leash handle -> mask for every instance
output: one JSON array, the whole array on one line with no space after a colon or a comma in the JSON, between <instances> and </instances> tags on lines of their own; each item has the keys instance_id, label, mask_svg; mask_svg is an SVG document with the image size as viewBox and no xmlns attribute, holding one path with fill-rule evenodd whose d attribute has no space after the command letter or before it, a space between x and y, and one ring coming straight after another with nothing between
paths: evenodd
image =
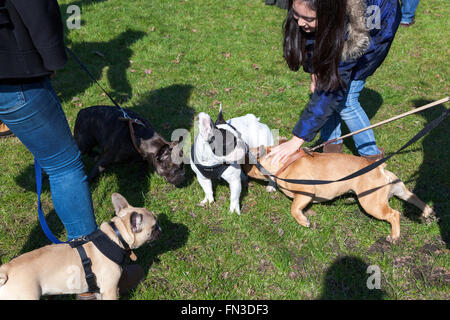
<instances>
[{"instance_id":1,"label":"leash handle","mask_svg":"<svg viewBox=\"0 0 450 320\"><path fill-rule=\"evenodd\" d=\"M449 101L450 97L447 97L428 104L418 108L396 116L378 123L345 135L337 138L332 139L312 148L309 149L309 151L313 151L331 143L350 137L357 134L374 128L388 123L402 118L412 114L420 112L427 109L444 103Z\"/></svg>"},{"instance_id":2,"label":"leash handle","mask_svg":"<svg viewBox=\"0 0 450 320\"><path fill-rule=\"evenodd\" d=\"M57 244L66 243L59 240L51 231L49 227L46 222L44 213L42 209L41 202L42 181L42 177L41 168L37 160L35 158L35 168L36 184L37 188L38 206L38 215L40 224L42 229L49 240L53 243Z\"/></svg>"}]
</instances>

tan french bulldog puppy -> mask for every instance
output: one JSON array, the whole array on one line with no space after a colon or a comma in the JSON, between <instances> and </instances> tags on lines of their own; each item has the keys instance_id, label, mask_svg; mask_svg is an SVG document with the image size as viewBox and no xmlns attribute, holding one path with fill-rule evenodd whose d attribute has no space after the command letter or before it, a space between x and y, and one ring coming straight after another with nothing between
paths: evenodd
<instances>
[{"instance_id":1,"label":"tan french bulldog puppy","mask_svg":"<svg viewBox=\"0 0 450 320\"><path fill-rule=\"evenodd\" d=\"M320 185L305 185L288 183L277 179L279 189L289 197L294 199L290 210L292 215L301 226L309 227L310 223L302 211L311 201L316 202L328 201L348 192L353 192L357 195L359 203L366 212L377 219L388 221L391 225L391 234L386 238L390 243L398 240L400 236L400 213L389 206L389 200L393 195L414 205L422 210L422 217L429 219L431 214L434 214L433 209L423 202L414 194L408 190L400 179L393 173L385 169L386 163L371 171L358 177L345 181ZM373 162L364 158L352 155L332 153L313 153L313 156L306 154L295 161L284 170L275 176L286 179L323 180L338 180L359 170L369 165ZM271 165L271 157L266 157L272 147L261 147L250 150L264 168L273 174L277 173L283 166L283 164ZM267 180L268 178L261 173L255 165L244 165L244 171L252 178Z\"/></svg>"},{"instance_id":2,"label":"tan french bulldog puppy","mask_svg":"<svg viewBox=\"0 0 450 320\"><path fill-rule=\"evenodd\" d=\"M52 244L26 253L12 260L8 263L0 266L0 299L24 299L29 300L38 299L43 295L68 294L75 294L87 292L88 288L81 260L76 248L71 248L70 244ZM118 193L113 193L112 198L116 216L110 220L115 224L122 237L131 249L137 248L147 242L158 239L161 231L154 214L146 209L133 207L129 205L126 199ZM97 285L100 289L100 298L113 300L117 299L118 284L122 271L121 267L106 257L94 246L91 241L83 245L86 252L92 263L92 270L96 277ZM116 234L107 222L103 222L99 228L118 245L123 247Z\"/></svg>"}]
</instances>

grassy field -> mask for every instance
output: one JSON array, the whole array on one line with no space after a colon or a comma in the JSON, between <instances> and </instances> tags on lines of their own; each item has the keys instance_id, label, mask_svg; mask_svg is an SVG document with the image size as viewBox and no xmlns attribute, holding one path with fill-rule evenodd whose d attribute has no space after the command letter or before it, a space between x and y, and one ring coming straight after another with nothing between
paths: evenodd
<instances>
[{"instance_id":1,"label":"grassy field","mask_svg":"<svg viewBox=\"0 0 450 320\"><path fill-rule=\"evenodd\" d=\"M151 170L139 164L118 165L109 169L91 185L97 223L113 217L111 194L119 191L133 206L144 206L157 213L164 235L155 245L137 250L138 261L146 270L146 280L122 299L450 299L450 165L450 121L449 118L430 134L388 162L388 169L396 173L412 191L435 209L441 220L427 225L419 219L420 210L394 198L390 205L403 213L401 220L401 241L392 246L383 240L390 233L390 225L365 214L356 202L347 203L346 198L311 206L315 213L310 215L311 227L307 229L298 225L289 213L291 201L280 192L269 194L261 183L252 180L241 196L241 216L229 213L229 187L221 182L215 188L215 203L205 208L197 206L205 195L189 167L187 187L176 189ZM272 128L279 129L281 135L288 136L309 99L309 74L290 72L282 58L282 22L286 12L274 6L266 6L262 0L183 0L75 1L61 0L60 4L64 19L68 19L67 6L73 4L81 6L81 29L66 31L66 43L84 62L99 81L124 107L128 107L150 119L157 131L168 139L175 128L185 128L193 134L197 114L203 110L215 118L222 102L226 119L252 112ZM399 29L387 59L374 76L370 77L362 94L361 101L373 124L449 95L450 45L450 2L445 0L429 0L420 2L414 27ZM49 243L38 224L33 158L17 138L0 139L0 256L3 264L14 257ZM110 104L101 91L73 61L69 60L67 66L52 80L72 128L78 111L91 105ZM375 129L376 141L389 153L394 152L423 127L442 113L444 105ZM65 232L54 211L46 180L42 203L52 230L62 239ZM381 289L369 290L366 285L367 267L377 265L381 271ZM345 142L345 153L356 153L351 139ZM90 170L94 160L84 157L86 170Z\"/></svg>"}]
</instances>

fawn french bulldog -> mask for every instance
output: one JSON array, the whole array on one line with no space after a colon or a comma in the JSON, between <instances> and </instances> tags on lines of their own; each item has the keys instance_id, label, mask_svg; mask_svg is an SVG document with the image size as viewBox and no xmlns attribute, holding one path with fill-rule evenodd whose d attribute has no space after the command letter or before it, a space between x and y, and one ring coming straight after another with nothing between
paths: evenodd
<instances>
[{"instance_id":1,"label":"fawn french bulldog","mask_svg":"<svg viewBox=\"0 0 450 320\"><path fill-rule=\"evenodd\" d=\"M52 244L21 255L0 267L0 299L23 300L37 300L43 295L68 294L77 294L87 292L88 287L79 253L67 243L62 244ZM144 208L137 208L129 205L126 199L118 193L113 193L112 200L115 210L116 216L111 219L123 239L131 249L137 248L147 242L153 241L159 238L161 230L153 213ZM113 300L117 299L118 285L123 268L108 258L91 242L87 242L83 246L92 263L91 268L95 276L97 285L100 290L101 298ZM112 241L122 248L121 240L108 222L103 222L99 229Z\"/></svg>"},{"instance_id":2,"label":"fawn french bulldog","mask_svg":"<svg viewBox=\"0 0 450 320\"><path fill-rule=\"evenodd\" d=\"M358 198L359 203L366 212L377 219L388 221L391 225L391 234L386 238L390 242L396 242L400 236L400 213L389 206L389 198L395 196L412 204L422 210L422 217L428 220L433 213L433 209L419 199L416 195L409 191L401 180L393 173L385 169L386 163L364 174L349 180L327 184L307 185L290 183L277 179L278 188L294 201L291 206L291 214L301 226L309 227L310 223L302 211L311 201L316 202L328 201L348 192L354 192ZM364 158L346 154L331 153L293 154L298 158L286 167L281 163L271 165L271 157L267 156L272 147L261 147L250 150L264 168L279 178L287 179L320 180L334 181L351 174L369 165L374 162ZM254 165L246 165L245 170L251 178L267 180L266 176Z\"/></svg>"}]
</instances>

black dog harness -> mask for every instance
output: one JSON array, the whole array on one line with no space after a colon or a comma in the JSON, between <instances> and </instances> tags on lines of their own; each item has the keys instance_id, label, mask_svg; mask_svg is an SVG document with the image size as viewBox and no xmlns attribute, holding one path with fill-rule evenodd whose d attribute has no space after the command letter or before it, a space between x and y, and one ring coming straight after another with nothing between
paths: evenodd
<instances>
[{"instance_id":1,"label":"black dog harness","mask_svg":"<svg viewBox=\"0 0 450 320\"><path fill-rule=\"evenodd\" d=\"M200 164L195 155L194 149L195 141L191 148L191 159L196 167L204 177L205 177L212 180L219 180L224 171L231 165L235 163L234 162L230 163L224 163L211 166L205 166ZM227 122L226 124L236 132L238 136L238 138L242 138L240 133L234 126ZM248 149L248 147L246 144L246 148Z\"/></svg>"},{"instance_id":2,"label":"black dog harness","mask_svg":"<svg viewBox=\"0 0 450 320\"><path fill-rule=\"evenodd\" d=\"M69 244L72 248L76 248L80 256L84 270L89 292L95 292L99 294L100 290L97 285L96 277L91 268L92 264L91 260L87 255L83 245L91 241L102 254L115 263L121 266L125 263L126 258L130 256L132 252L128 244L123 239L114 223L110 222L109 224L119 239L124 248L121 247L109 238L104 232L99 229L91 234L87 236L75 239L69 242Z\"/></svg>"},{"instance_id":3,"label":"black dog harness","mask_svg":"<svg viewBox=\"0 0 450 320\"><path fill-rule=\"evenodd\" d=\"M230 165L229 163L224 163L211 166L209 166L201 165L197 159L195 155L194 147L195 143L194 143L191 148L191 159L196 167L204 177L205 177L212 180L216 180L220 179L222 174Z\"/></svg>"}]
</instances>

